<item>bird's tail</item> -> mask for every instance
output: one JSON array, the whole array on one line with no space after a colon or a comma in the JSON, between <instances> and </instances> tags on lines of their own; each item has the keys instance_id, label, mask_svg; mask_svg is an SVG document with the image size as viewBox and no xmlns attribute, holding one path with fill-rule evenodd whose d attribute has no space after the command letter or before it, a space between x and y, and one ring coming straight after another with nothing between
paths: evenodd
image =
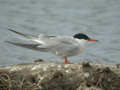
<instances>
[{"instance_id":1,"label":"bird's tail","mask_svg":"<svg viewBox=\"0 0 120 90\"><path fill-rule=\"evenodd\" d=\"M46 48L42 47L42 45L38 44L30 44L20 43L8 41L4 41L7 43L17 46L26 48L34 50L43 52L47 52L49 50ZM41 47L40 48L40 46L41 46Z\"/></svg>"},{"instance_id":2,"label":"bird's tail","mask_svg":"<svg viewBox=\"0 0 120 90\"><path fill-rule=\"evenodd\" d=\"M22 36L26 39L31 40L38 43L43 44L45 43L39 39L40 38L30 34L25 34L14 30L12 29L7 29L17 34Z\"/></svg>"},{"instance_id":3,"label":"bird's tail","mask_svg":"<svg viewBox=\"0 0 120 90\"><path fill-rule=\"evenodd\" d=\"M7 29L15 33L24 37L28 39L33 39L38 38L30 34L26 34L16 31L12 29Z\"/></svg>"}]
</instances>

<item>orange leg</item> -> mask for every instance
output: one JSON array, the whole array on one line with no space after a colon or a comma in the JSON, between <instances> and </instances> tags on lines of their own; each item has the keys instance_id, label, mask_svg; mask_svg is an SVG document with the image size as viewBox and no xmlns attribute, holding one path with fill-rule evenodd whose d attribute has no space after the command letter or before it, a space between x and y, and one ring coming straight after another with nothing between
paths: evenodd
<instances>
[{"instance_id":1,"label":"orange leg","mask_svg":"<svg viewBox=\"0 0 120 90\"><path fill-rule=\"evenodd\" d=\"M66 56L65 58L64 61L65 59L65 64L71 64L68 60Z\"/></svg>"}]
</instances>

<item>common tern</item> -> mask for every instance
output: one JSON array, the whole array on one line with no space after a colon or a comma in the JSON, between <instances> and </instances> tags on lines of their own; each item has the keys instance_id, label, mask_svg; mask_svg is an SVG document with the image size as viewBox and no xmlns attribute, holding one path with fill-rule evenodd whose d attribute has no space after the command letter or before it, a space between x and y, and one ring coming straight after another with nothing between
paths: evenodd
<instances>
[{"instance_id":1,"label":"common tern","mask_svg":"<svg viewBox=\"0 0 120 90\"><path fill-rule=\"evenodd\" d=\"M24 37L26 39L34 42L37 44L30 44L22 43L18 43L9 41L5 41L7 42L14 45L20 46L22 47L31 49L43 52L50 52L59 57L59 58L63 58L65 62L65 64L70 64L70 63L67 58L73 56L75 56L82 52L84 50L85 46L88 42L95 42L99 40L92 39L86 35L82 33L78 33L73 36L52 36L41 34L37 36L32 35L30 34L26 34L16 31L12 29L7 29L15 33Z\"/></svg>"}]
</instances>

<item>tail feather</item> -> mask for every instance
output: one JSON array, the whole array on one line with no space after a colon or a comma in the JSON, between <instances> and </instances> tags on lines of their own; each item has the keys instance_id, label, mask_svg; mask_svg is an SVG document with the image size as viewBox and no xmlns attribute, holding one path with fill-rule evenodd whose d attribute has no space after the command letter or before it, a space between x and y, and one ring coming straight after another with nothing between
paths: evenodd
<instances>
[{"instance_id":1,"label":"tail feather","mask_svg":"<svg viewBox=\"0 0 120 90\"><path fill-rule=\"evenodd\" d=\"M40 47L40 44L31 44L19 43L8 41L4 41L7 43L11 44L22 47L34 50L38 51L47 52L49 50L46 48Z\"/></svg>"},{"instance_id":2,"label":"tail feather","mask_svg":"<svg viewBox=\"0 0 120 90\"><path fill-rule=\"evenodd\" d=\"M29 34L25 34L20 32L18 32L12 29L7 29L15 33L24 37L28 39L33 39L38 38L34 36Z\"/></svg>"},{"instance_id":3,"label":"tail feather","mask_svg":"<svg viewBox=\"0 0 120 90\"><path fill-rule=\"evenodd\" d=\"M38 39L40 38L30 34L25 34L14 30L12 29L7 29L15 33L24 37L29 40L31 40L38 43L45 44L42 40Z\"/></svg>"}]
</instances>

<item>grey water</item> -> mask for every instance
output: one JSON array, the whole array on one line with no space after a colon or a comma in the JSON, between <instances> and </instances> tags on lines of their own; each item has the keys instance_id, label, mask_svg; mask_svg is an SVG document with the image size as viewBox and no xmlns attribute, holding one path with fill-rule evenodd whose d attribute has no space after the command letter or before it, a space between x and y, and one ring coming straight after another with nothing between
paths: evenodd
<instances>
[{"instance_id":1,"label":"grey water","mask_svg":"<svg viewBox=\"0 0 120 90\"><path fill-rule=\"evenodd\" d=\"M32 62L37 59L40 58L49 61L53 61L64 62L64 61L49 53L44 53L30 50L5 43L4 41L8 40L12 40L14 38L19 37L6 29L11 28L16 30L16 31L37 35L42 33L52 35L72 35L76 33L84 33L91 37L99 40L99 42L95 43L89 43L87 47L84 52L77 56L68 59L72 62L77 62L86 61L105 64L116 64L120 63L120 0L0 0L0 65L6 65L23 63Z\"/></svg>"}]
</instances>

